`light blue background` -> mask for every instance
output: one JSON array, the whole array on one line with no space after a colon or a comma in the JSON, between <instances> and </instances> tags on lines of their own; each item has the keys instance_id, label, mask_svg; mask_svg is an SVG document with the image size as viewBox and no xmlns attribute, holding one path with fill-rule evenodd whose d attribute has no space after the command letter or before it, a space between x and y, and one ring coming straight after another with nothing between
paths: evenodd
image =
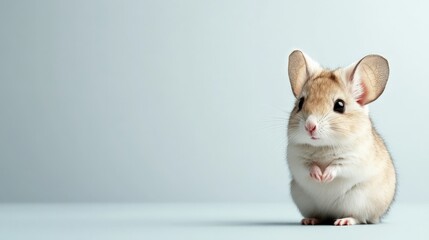
<instances>
[{"instance_id":1,"label":"light blue background","mask_svg":"<svg viewBox=\"0 0 429 240\"><path fill-rule=\"evenodd\" d=\"M370 53L379 53L389 59L391 70L390 80L382 97L371 105L371 114L378 129L385 138L395 159L400 181L397 201L422 202L429 200L429 191L426 178L429 165L427 156L429 129L428 118L429 54L429 3L424 1L165 1L2 1L0 5L0 202L76 202L108 201L112 202L237 201L261 202L276 201L290 202L288 182L289 176L285 161L285 121L294 101L286 74L287 55L295 48L302 49L325 66L333 68L347 65Z\"/></svg>"}]
</instances>

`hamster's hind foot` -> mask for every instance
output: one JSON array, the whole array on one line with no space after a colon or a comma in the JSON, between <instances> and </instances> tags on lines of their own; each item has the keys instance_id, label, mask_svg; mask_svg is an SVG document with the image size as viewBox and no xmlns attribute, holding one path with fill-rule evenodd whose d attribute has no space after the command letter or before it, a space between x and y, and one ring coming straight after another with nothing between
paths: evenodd
<instances>
[{"instance_id":1,"label":"hamster's hind foot","mask_svg":"<svg viewBox=\"0 0 429 240\"><path fill-rule=\"evenodd\" d=\"M345 218L343 218L337 219L334 223L335 226L345 226L354 225L358 223L358 222L355 218L349 217Z\"/></svg>"},{"instance_id":2,"label":"hamster's hind foot","mask_svg":"<svg viewBox=\"0 0 429 240\"><path fill-rule=\"evenodd\" d=\"M315 225L320 224L321 221L319 219L315 218L304 218L303 220L302 218L301 224L304 225Z\"/></svg>"}]
</instances>

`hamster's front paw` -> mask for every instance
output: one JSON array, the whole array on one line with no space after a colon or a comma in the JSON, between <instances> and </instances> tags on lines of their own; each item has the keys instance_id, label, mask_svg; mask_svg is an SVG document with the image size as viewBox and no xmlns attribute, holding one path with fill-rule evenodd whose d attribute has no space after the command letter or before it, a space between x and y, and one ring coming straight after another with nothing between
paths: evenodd
<instances>
[{"instance_id":1,"label":"hamster's front paw","mask_svg":"<svg viewBox=\"0 0 429 240\"><path fill-rule=\"evenodd\" d=\"M337 170L335 166L329 166L324 170L322 178L323 183L324 182L331 182L335 178L337 174Z\"/></svg>"},{"instance_id":2,"label":"hamster's front paw","mask_svg":"<svg viewBox=\"0 0 429 240\"><path fill-rule=\"evenodd\" d=\"M329 166L325 168L323 172L322 171L320 167L317 164L313 163L310 168L310 177L315 180L319 182L323 182L327 183L333 181L337 174L337 168L334 166Z\"/></svg>"},{"instance_id":3,"label":"hamster's front paw","mask_svg":"<svg viewBox=\"0 0 429 240\"><path fill-rule=\"evenodd\" d=\"M323 180L323 174L320 168L317 164L313 163L310 168L310 177L315 180L319 182L322 182Z\"/></svg>"}]
</instances>

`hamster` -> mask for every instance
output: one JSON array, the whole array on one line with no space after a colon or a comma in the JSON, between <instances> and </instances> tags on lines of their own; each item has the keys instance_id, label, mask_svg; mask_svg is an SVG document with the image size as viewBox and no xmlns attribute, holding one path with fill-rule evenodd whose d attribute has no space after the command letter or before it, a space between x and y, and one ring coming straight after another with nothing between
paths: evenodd
<instances>
[{"instance_id":1,"label":"hamster","mask_svg":"<svg viewBox=\"0 0 429 240\"><path fill-rule=\"evenodd\" d=\"M289 55L288 73L293 94L296 98L295 105L290 115L288 126L287 162L292 178L290 186L293 200L303 217L301 224L310 225L330 223L338 226L359 224L378 223L383 215L387 212L394 198L396 190L396 172L390 155L383 140L374 128L368 113L367 105L378 98L384 90L389 76L389 67L386 59L378 55L368 55L350 66L333 70L324 69L316 62L299 50L295 50Z\"/></svg>"}]
</instances>

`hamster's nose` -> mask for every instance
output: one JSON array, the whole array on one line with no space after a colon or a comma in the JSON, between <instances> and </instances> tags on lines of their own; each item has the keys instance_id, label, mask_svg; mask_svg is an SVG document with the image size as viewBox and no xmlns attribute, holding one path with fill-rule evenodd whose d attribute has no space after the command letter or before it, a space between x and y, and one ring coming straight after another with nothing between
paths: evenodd
<instances>
[{"instance_id":1,"label":"hamster's nose","mask_svg":"<svg viewBox=\"0 0 429 240\"><path fill-rule=\"evenodd\" d=\"M312 136L315 130L316 132L317 127L316 123L311 121L307 121L305 125L305 128Z\"/></svg>"}]
</instances>

